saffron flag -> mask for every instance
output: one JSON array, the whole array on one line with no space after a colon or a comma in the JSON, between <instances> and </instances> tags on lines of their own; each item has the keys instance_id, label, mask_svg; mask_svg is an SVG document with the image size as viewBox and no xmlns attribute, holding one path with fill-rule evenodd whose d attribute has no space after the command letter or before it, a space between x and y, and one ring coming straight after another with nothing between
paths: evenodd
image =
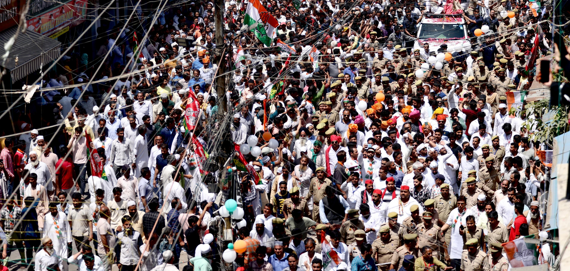
<instances>
[{"instance_id":1,"label":"saffron flag","mask_svg":"<svg viewBox=\"0 0 570 271\"><path fill-rule=\"evenodd\" d=\"M336 268L341 262L341 260L336 251L332 249L332 245L326 240L326 236L324 231L321 232L322 236L322 248L321 246L323 264L322 269L325 270L336 270Z\"/></svg>"},{"instance_id":2,"label":"saffron flag","mask_svg":"<svg viewBox=\"0 0 570 271\"><path fill-rule=\"evenodd\" d=\"M184 119L184 124L186 129L186 133L188 133L194 129L196 125L198 119L200 108L200 106L198 100L195 95L193 90L189 90L189 97L187 101L185 114Z\"/></svg>"},{"instance_id":3,"label":"saffron flag","mask_svg":"<svg viewBox=\"0 0 570 271\"><path fill-rule=\"evenodd\" d=\"M96 148L91 149L91 146L92 140L90 136L87 132L85 132L87 151L88 158L90 162L91 172L93 176L102 177L103 171L103 166L104 166Z\"/></svg>"},{"instance_id":4,"label":"saffron flag","mask_svg":"<svg viewBox=\"0 0 570 271\"><path fill-rule=\"evenodd\" d=\"M279 24L276 18L271 15L264 7L259 0L249 0L244 18L244 25L248 25L250 30L253 31L256 36L261 42L267 46L271 46L273 40L276 36L276 29Z\"/></svg>"}]
</instances>

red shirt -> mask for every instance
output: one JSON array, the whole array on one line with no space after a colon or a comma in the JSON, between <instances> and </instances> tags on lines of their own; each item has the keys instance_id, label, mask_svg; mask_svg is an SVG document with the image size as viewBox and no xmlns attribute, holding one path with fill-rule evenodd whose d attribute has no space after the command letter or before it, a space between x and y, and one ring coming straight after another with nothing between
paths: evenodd
<instances>
[{"instance_id":1,"label":"red shirt","mask_svg":"<svg viewBox=\"0 0 570 271\"><path fill-rule=\"evenodd\" d=\"M64 161L61 157L57 162L55 167L57 168L56 174L59 178L61 182L61 189L65 189L64 190L72 188L74 183L73 180L73 164L70 162L66 160Z\"/></svg>"},{"instance_id":2,"label":"red shirt","mask_svg":"<svg viewBox=\"0 0 570 271\"><path fill-rule=\"evenodd\" d=\"M514 221L514 228L511 228L509 239L509 241L511 241L515 240L517 235L520 235L519 229L522 224L527 224L527 221L525 216L524 215L520 215L516 217Z\"/></svg>"},{"instance_id":3,"label":"red shirt","mask_svg":"<svg viewBox=\"0 0 570 271\"><path fill-rule=\"evenodd\" d=\"M13 160L15 168L21 168L23 169L27 163L26 160L27 160L27 156L23 150L18 149L14 156L14 158Z\"/></svg>"},{"instance_id":4,"label":"red shirt","mask_svg":"<svg viewBox=\"0 0 570 271\"><path fill-rule=\"evenodd\" d=\"M462 111L466 116L465 125L466 123L465 134L469 135L468 134L468 130L471 122L477 119L477 113L481 112L480 111L480 109L477 109L476 111L469 109L462 109Z\"/></svg>"}]
</instances>

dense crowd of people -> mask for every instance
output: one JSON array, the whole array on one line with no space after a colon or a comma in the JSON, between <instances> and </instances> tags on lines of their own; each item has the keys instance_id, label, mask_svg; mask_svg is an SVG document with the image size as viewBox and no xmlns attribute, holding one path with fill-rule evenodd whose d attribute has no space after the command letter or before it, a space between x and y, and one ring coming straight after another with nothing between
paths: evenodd
<instances>
[{"instance_id":1,"label":"dense crowd of people","mask_svg":"<svg viewBox=\"0 0 570 271\"><path fill-rule=\"evenodd\" d=\"M541 238L538 264L553 265L558 254L545 239L551 237L544 229L550 178L548 169L536 154L547 146L530 139L536 125L534 113L526 110L526 100L517 107L506 97L513 91L527 92L536 79L535 58L554 51L551 1L494 0L400 1L394 0L270 1L224 1L224 44L215 44L215 5L211 2L189 1L160 14L155 25L148 25L148 40L133 41L132 34L117 30L101 31L96 55L74 52L55 70L47 72L32 106L16 111L13 124L19 135L4 137L0 159L0 180L2 257L21 260L10 262L37 271L78 269L82 271L133 270L261 270L265 271L376 270L510 270L513 265L503 249L504 243L526 237ZM213 139L225 116L232 119L227 137L236 145L230 161L236 169L241 162L248 170L206 172L203 151L219 144ZM418 40L423 20L445 16L458 20L448 27L466 31L465 44L448 46L439 34ZM230 188L236 191L244 217L226 226L218 219ZM228 243L242 239L248 246L233 262L224 263L222 255ZM228 69L227 88L220 97L216 89L219 64ZM250 26L252 7L263 13L255 28ZM225 190L220 192L203 182L207 174ZM105 67L95 74L92 63L100 61ZM191 105L197 104L198 115L189 117ZM234 238L228 241L225 227L232 229ZM90 78L109 81L89 85ZM155 11L140 11L151 18ZM126 71L133 75L114 79ZM221 108L220 100L227 100L227 108ZM180 261L184 251L189 262Z\"/></svg>"}]
</instances>

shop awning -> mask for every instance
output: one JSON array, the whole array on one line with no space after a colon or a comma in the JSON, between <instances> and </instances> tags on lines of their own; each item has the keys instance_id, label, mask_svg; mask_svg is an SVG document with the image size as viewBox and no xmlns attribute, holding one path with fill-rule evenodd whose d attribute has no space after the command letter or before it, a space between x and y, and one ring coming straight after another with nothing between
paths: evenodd
<instances>
[{"instance_id":1,"label":"shop awning","mask_svg":"<svg viewBox=\"0 0 570 271\"><path fill-rule=\"evenodd\" d=\"M6 61L4 68L8 69L12 82L15 82L40 69L41 64L45 65L51 61L57 59L60 55L60 50L61 44L60 42L34 32L25 30L25 32L20 34L12 47L10 54ZM0 33L0 44L4 45L14 36L18 27L14 27ZM0 46L0 56L5 54L4 46Z\"/></svg>"}]
</instances>

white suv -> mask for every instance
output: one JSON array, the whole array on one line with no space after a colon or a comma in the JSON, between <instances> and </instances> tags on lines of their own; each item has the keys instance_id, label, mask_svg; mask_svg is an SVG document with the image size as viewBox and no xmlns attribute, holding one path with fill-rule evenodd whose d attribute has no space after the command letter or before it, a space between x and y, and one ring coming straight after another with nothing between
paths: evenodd
<instances>
[{"instance_id":1,"label":"white suv","mask_svg":"<svg viewBox=\"0 0 570 271\"><path fill-rule=\"evenodd\" d=\"M414 43L414 49L418 49L423 50L423 46L426 42L430 45L428 50L436 52L442 44L447 44L449 52L458 46L464 46L466 40L468 40L468 30L464 20L460 15L445 15L429 15L421 20L418 30L417 39Z\"/></svg>"}]
</instances>

